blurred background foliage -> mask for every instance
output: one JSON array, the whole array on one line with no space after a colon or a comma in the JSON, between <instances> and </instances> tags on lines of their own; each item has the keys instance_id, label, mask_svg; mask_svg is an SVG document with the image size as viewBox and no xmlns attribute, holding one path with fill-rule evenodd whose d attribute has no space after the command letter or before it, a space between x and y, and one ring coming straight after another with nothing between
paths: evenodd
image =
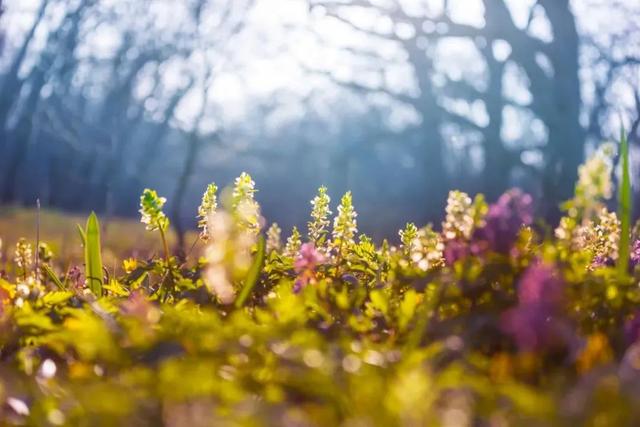
<instances>
[{"instance_id":1,"label":"blurred background foliage","mask_svg":"<svg viewBox=\"0 0 640 427\"><path fill-rule=\"evenodd\" d=\"M168 196L168 213L179 233L195 225L194 209L207 182L225 186L244 169L260 183L259 199L266 217L287 229L305 221L310 196L320 184L326 184L334 199L350 188L362 218L361 229L375 237L392 234L408 220L419 222L439 220L449 188L485 193L491 202L508 187L518 185L534 195L539 215L556 220L558 203L571 197L579 163L601 142L618 136L621 116L630 136L632 169L638 164L638 126L640 115L640 3L632 0L36 0L5 0L1 19L0 92L0 204L32 206L39 197L44 207L81 212L96 210L105 218L135 215L140 191L149 186Z\"/></svg>"}]
</instances>

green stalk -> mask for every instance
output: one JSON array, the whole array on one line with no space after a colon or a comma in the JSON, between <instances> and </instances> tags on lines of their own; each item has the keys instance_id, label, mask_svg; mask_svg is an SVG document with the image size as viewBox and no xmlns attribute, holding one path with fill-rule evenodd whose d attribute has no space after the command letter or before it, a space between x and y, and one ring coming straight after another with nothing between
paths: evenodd
<instances>
[{"instance_id":1,"label":"green stalk","mask_svg":"<svg viewBox=\"0 0 640 427\"><path fill-rule=\"evenodd\" d=\"M621 184L619 187L619 198L618 213L621 223L621 233L619 243L619 249L617 267L619 274L626 275L630 256L630 239L632 196L629 166L629 151L628 142L624 128L621 131L621 149L622 171Z\"/></svg>"},{"instance_id":2,"label":"green stalk","mask_svg":"<svg viewBox=\"0 0 640 427\"><path fill-rule=\"evenodd\" d=\"M167 240L164 231L161 226L159 229L163 246L164 253L166 264L167 262L167 267L170 268L170 255Z\"/></svg>"}]
</instances>

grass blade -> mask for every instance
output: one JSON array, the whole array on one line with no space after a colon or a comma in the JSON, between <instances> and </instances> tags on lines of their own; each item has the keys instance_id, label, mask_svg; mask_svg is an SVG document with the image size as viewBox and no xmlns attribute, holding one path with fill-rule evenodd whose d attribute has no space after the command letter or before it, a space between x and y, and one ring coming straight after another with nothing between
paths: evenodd
<instances>
[{"instance_id":1,"label":"grass blade","mask_svg":"<svg viewBox=\"0 0 640 427\"><path fill-rule=\"evenodd\" d=\"M243 287L235 302L235 306L238 308L242 306L258 281L264 263L266 250L265 249L266 245L264 236L260 236L258 242L258 248L253 263L250 268L245 279Z\"/></svg>"},{"instance_id":2,"label":"grass blade","mask_svg":"<svg viewBox=\"0 0 640 427\"><path fill-rule=\"evenodd\" d=\"M621 226L621 233L619 243L619 254L617 267L620 274L626 274L628 267L630 252L630 230L632 198L629 165L629 151L628 142L624 128L621 130L621 149L622 171L621 183L619 189L619 197L618 214L620 218Z\"/></svg>"},{"instance_id":3,"label":"grass blade","mask_svg":"<svg viewBox=\"0 0 640 427\"><path fill-rule=\"evenodd\" d=\"M76 224L77 229L79 233L79 234L82 244L83 247L86 247L86 234L84 229L78 224Z\"/></svg>"},{"instance_id":4,"label":"grass blade","mask_svg":"<svg viewBox=\"0 0 640 427\"><path fill-rule=\"evenodd\" d=\"M45 272L51 281L61 290L66 290L65 286L60 280L50 266L44 263L41 267Z\"/></svg>"},{"instance_id":5,"label":"grass blade","mask_svg":"<svg viewBox=\"0 0 640 427\"><path fill-rule=\"evenodd\" d=\"M94 294L98 297L102 296L103 278L103 267L101 255L99 222L96 215L93 211L87 221L85 232L85 237L86 241L85 248L85 274L88 286Z\"/></svg>"}]
</instances>

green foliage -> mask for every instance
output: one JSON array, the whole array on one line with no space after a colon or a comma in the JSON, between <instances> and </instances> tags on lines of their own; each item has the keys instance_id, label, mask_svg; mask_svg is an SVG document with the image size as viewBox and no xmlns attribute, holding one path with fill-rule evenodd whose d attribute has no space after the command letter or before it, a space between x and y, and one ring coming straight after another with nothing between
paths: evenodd
<instances>
[{"instance_id":1,"label":"green foliage","mask_svg":"<svg viewBox=\"0 0 640 427\"><path fill-rule=\"evenodd\" d=\"M95 296L99 298L102 294L103 280L103 266L101 253L100 234L100 229L98 220L96 214L92 212L88 218L85 230L86 241L85 246L85 274L88 286Z\"/></svg>"},{"instance_id":2,"label":"green foliage","mask_svg":"<svg viewBox=\"0 0 640 427\"><path fill-rule=\"evenodd\" d=\"M206 212L208 238L202 258L179 263L173 258L125 259L122 272L102 269L98 219L92 213L83 231L86 271L56 259L45 245L39 246L41 272L33 272L33 251L26 239L17 243L15 256L0 279L0 352L4 362L0 379L0 424L37 425L449 425L635 425L640 421L637 358L640 347L640 254L623 241L625 219L595 203L580 203L580 215L565 217L553 237L530 225L527 198L511 191L489 210L483 197L451 192L442 229L408 223L400 233L400 246L357 234L356 215L350 192L342 198L328 243L329 200L322 188L315 199L306 240L295 227L282 248L279 227L272 225L264 236L259 233L261 221L252 180L244 173L236 182L235 198ZM164 200L148 189L140 200L145 225L164 234L169 224L162 212ZM597 205L600 210L581 217ZM66 271L63 281L55 271Z\"/></svg>"},{"instance_id":3,"label":"green foliage","mask_svg":"<svg viewBox=\"0 0 640 427\"><path fill-rule=\"evenodd\" d=\"M243 282L243 287L235 302L236 307L242 307L257 283L264 265L266 249L265 237L261 236L258 239L256 254L254 256L254 260Z\"/></svg>"}]
</instances>

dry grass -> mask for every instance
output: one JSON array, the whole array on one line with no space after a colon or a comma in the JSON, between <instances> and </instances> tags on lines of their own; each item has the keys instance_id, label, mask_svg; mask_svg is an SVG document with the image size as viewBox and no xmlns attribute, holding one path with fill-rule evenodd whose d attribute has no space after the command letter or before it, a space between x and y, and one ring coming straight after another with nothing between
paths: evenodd
<instances>
[{"instance_id":1,"label":"dry grass","mask_svg":"<svg viewBox=\"0 0 640 427\"><path fill-rule=\"evenodd\" d=\"M106 266L113 271L119 268L119 260L133 256L142 259L150 257L162 250L162 246L158 234L146 231L144 225L134 219L112 218L108 220L101 217L103 255ZM40 240L48 243L54 253L55 257L69 264L82 264L83 252L77 227L77 223L84 227L86 220L85 216L56 211L44 210L40 214ZM17 207L1 207L0 212L0 259L6 260L12 257L15 244L19 238L24 237L34 245L36 240L36 210ZM196 238L196 232L189 232L186 239L188 250ZM168 236L171 247L175 246L176 236L172 229Z\"/></svg>"}]
</instances>

